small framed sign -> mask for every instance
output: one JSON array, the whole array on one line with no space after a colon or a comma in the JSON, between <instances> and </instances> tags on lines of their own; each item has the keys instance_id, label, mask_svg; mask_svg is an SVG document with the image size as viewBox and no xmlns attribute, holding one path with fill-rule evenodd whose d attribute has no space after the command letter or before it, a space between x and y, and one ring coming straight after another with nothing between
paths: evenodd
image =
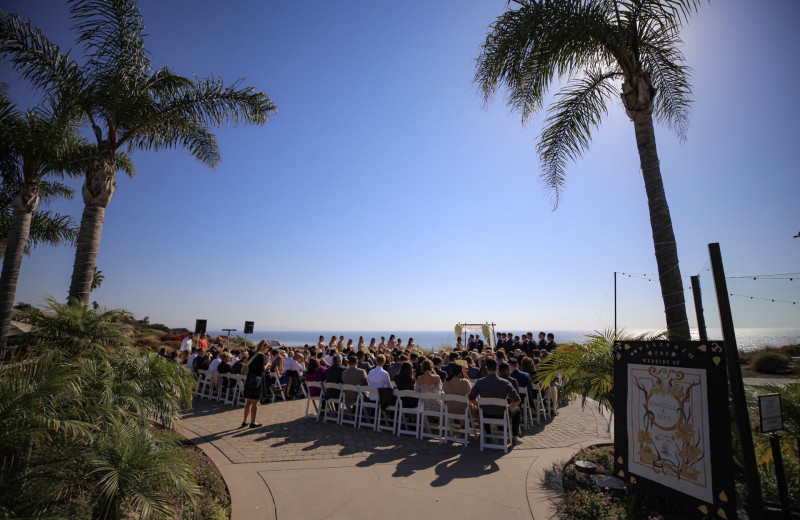
<instances>
[{"instance_id":1,"label":"small framed sign","mask_svg":"<svg viewBox=\"0 0 800 520\"><path fill-rule=\"evenodd\" d=\"M767 433L777 431L783 429L783 420L780 395L776 393L772 394L759 395L759 409L761 424L761 429L762 433Z\"/></svg>"}]
</instances>

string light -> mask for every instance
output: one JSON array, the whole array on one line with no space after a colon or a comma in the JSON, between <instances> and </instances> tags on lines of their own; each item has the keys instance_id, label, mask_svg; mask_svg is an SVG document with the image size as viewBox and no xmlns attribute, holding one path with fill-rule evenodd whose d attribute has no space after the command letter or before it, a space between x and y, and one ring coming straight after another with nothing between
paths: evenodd
<instances>
[{"instance_id":1,"label":"string light","mask_svg":"<svg viewBox=\"0 0 800 520\"><path fill-rule=\"evenodd\" d=\"M741 294L729 293L729 296L734 296L748 298L752 300L760 300L773 302L790 303L796 305L796 301L790 301L770 298L766 298L754 296L743 295Z\"/></svg>"},{"instance_id":2,"label":"string light","mask_svg":"<svg viewBox=\"0 0 800 520\"><path fill-rule=\"evenodd\" d=\"M728 279L749 279L756 280L760 279L775 280L785 280L792 281L796 278L800 277L800 273L781 273L779 274L767 274L757 275L737 276L725 277Z\"/></svg>"}]
</instances>

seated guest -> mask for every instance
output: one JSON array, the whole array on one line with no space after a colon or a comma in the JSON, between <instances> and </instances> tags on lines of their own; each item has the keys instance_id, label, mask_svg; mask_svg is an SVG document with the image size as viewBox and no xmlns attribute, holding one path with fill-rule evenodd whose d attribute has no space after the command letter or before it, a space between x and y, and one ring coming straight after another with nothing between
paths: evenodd
<instances>
[{"instance_id":1,"label":"seated guest","mask_svg":"<svg viewBox=\"0 0 800 520\"><path fill-rule=\"evenodd\" d=\"M509 362L510 368L510 374L511 378L515 380L518 384L520 391L525 393L529 393L531 384L531 379L530 375L520 370L518 364L517 360L512 358Z\"/></svg>"},{"instance_id":2,"label":"seated guest","mask_svg":"<svg viewBox=\"0 0 800 520\"><path fill-rule=\"evenodd\" d=\"M392 385L390 377L384 368L386 362L386 358L383 354L379 354L376 358L376 366L368 374L367 378L369 386L381 389L391 389ZM391 398L386 399L381 399L381 406L384 408L392 405ZM372 401L376 401L380 396L374 392L369 395L369 399Z\"/></svg>"},{"instance_id":3,"label":"seated guest","mask_svg":"<svg viewBox=\"0 0 800 520\"><path fill-rule=\"evenodd\" d=\"M460 359L460 353L457 351L451 351L447 356L448 364L441 368L446 375L442 377L442 381L446 380L451 372L451 368L454 366L462 366L455 362Z\"/></svg>"},{"instance_id":4,"label":"seated guest","mask_svg":"<svg viewBox=\"0 0 800 520\"><path fill-rule=\"evenodd\" d=\"M398 373L394 380L397 390L414 390L416 381L414 377L413 370L411 363L407 361L403 361L400 366L399 372ZM418 398L405 397L403 400L403 406L411 408L416 407L418 403Z\"/></svg>"},{"instance_id":5,"label":"seated guest","mask_svg":"<svg viewBox=\"0 0 800 520\"><path fill-rule=\"evenodd\" d=\"M177 363L182 363L180 359L179 351L174 351L166 358L170 361Z\"/></svg>"},{"instance_id":6,"label":"seated guest","mask_svg":"<svg viewBox=\"0 0 800 520\"><path fill-rule=\"evenodd\" d=\"M367 372L357 367L358 362L356 354L350 354L347 358L347 363L348 367L341 374L342 384L368 386ZM345 393L345 402L349 407L355 404L358 396L358 392L347 390Z\"/></svg>"},{"instance_id":7,"label":"seated guest","mask_svg":"<svg viewBox=\"0 0 800 520\"><path fill-rule=\"evenodd\" d=\"M480 378L481 374L481 370L475 364L474 358L470 356L466 358L467 365L467 377L471 380L476 380Z\"/></svg>"},{"instance_id":8,"label":"seated guest","mask_svg":"<svg viewBox=\"0 0 800 520\"><path fill-rule=\"evenodd\" d=\"M194 362L197 357L198 357L198 353L199 349L196 347L192 347L191 352L191 354L188 359L186 364L188 368L194 370Z\"/></svg>"},{"instance_id":9,"label":"seated guest","mask_svg":"<svg viewBox=\"0 0 800 520\"><path fill-rule=\"evenodd\" d=\"M288 356L285 361L285 375L289 377L290 385L286 387L288 388L288 396L290 399L296 396L301 384L303 372L305 371L304 358L302 354L296 353L292 356Z\"/></svg>"},{"instance_id":10,"label":"seated guest","mask_svg":"<svg viewBox=\"0 0 800 520\"><path fill-rule=\"evenodd\" d=\"M391 364L387 370L389 374L392 381L395 381L397 376L398 375L403 363L408 361L408 359L405 355L401 355L397 357L396 356L396 360L392 365ZM413 365L412 368L413 371Z\"/></svg>"},{"instance_id":11,"label":"seated guest","mask_svg":"<svg viewBox=\"0 0 800 520\"><path fill-rule=\"evenodd\" d=\"M444 394L467 396L470 393L472 386L467 377L467 369L457 364L448 365L450 373L442 386ZM447 410L452 413L457 414L463 414L467 405L466 403L447 403Z\"/></svg>"},{"instance_id":12,"label":"seated guest","mask_svg":"<svg viewBox=\"0 0 800 520\"><path fill-rule=\"evenodd\" d=\"M524 396L527 395L519 386L518 382L510 376L511 369L510 364L506 362L498 363L498 374L500 378L510 382L522 401L524 400Z\"/></svg>"},{"instance_id":13,"label":"seated guest","mask_svg":"<svg viewBox=\"0 0 800 520\"><path fill-rule=\"evenodd\" d=\"M342 378L341 378L344 368L341 366L342 358L339 354L337 354L332 357L332 364L325 372L324 377L326 383L331 383L342 384ZM339 395L339 391L334 389L326 390L325 399L338 399Z\"/></svg>"},{"instance_id":14,"label":"seated guest","mask_svg":"<svg viewBox=\"0 0 800 520\"><path fill-rule=\"evenodd\" d=\"M440 377L440 381L444 381L447 377L447 373L442 369L443 361L442 357L437 356L433 356L433 369L435 373Z\"/></svg>"},{"instance_id":15,"label":"seated guest","mask_svg":"<svg viewBox=\"0 0 800 520\"><path fill-rule=\"evenodd\" d=\"M324 375L326 371L326 368L320 365L319 359L312 357L309 360L305 377L306 381L320 382L324 382ZM309 395L312 397L316 397L321 395L320 388L314 387L309 387Z\"/></svg>"},{"instance_id":16,"label":"seated guest","mask_svg":"<svg viewBox=\"0 0 800 520\"><path fill-rule=\"evenodd\" d=\"M497 360L488 357L484 362L487 373L486 377L479 379L470 392L469 399L476 407L478 397L507 399L511 401L508 407L509 415L511 419L513 443L520 444L520 411L518 407L521 401L517 392L509 381L500 378L497 373L498 365ZM484 416L492 418L503 418L504 409L497 407L485 407ZM488 425L484 425L487 430Z\"/></svg>"},{"instance_id":17,"label":"seated guest","mask_svg":"<svg viewBox=\"0 0 800 520\"><path fill-rule=\"evenodd\" d=\"M434 365L429 359L423 359L420 366L422 374L416 379L415 390L421 393L434 393L438 394L442 392L442 381L439 375L435 372ZM434 411L439 411L441 402L429 400L423 400L423 406L425 410ZM441 358L438 358L440 362L441 364Z\"/></svg>"},{"instance_id":18,"label":"seated guest","mask_svg":"<svg viewBox=\"0 0 800 520\"><path fill-rule=\"evenodd\" d=\"M373 369L373 365L370 363L363 350L356 351L356 354L358 361L357 367L363 370L368 373L369 371Z\"/></svg>"}]
</instances>

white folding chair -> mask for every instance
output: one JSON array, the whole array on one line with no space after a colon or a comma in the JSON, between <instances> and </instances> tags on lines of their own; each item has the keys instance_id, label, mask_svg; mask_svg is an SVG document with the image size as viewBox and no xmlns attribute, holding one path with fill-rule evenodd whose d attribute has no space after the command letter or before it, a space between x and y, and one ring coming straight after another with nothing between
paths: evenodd
<instances>
[{"instance_id":1,"label":"white folding chair","mask_svg":"<svg viewBox=\"0 0 800 520\"><path fill-rule=\"evenodd\" d=\"M481 429L480 434L480 450L483 451L485 447L496 449L502 449L506 454L508 451L508 446L511 441L511 426L507 400L502 398L477 398ZM484 414L486 406L498 407L502 407L503 411L501 418L488 417ZM501 434L495 433L494 427L498 427L502 430Z\"/></svg>"},{"instance_id":2,"label":"white folding chair","mask_svg":"<svg viewBox=\"0 0 800 520\"><path fill-rule=\"evenodd\" d=\"M402 434L412 435L419 439L421 422L421 405L418 399L420 394L412 390L397 391L397 400L395 416L396 433L398 437ZM417 398L417 405L414 407L408 407L404 406L402 398Z\"/></svg>"},{"instance_id":3,"label":"white folding chair","mask_svg":"<svg viewBox=\"0 0 800 520\"><path fill-rule=\"evenodd\" d=\"M358 403L358 418L357 427L360 428L365 425L376 431L379 423L380 404L378 388L370 386L359 386ZM375 401L370 400L370 396L375 397Z\"/></svg>"},{"instance_id":4,"label":"white folding chair","mask_svg":"<svg viewBox=\"0 0 800 520\"><path fill-rule=\"evenodd\" d=\"M305 417L308 418L315 418L319 421L322 411L322 401L323 389L322 382L313 381L311 382L305 382L309 389L312 388L318 388L320 392L318 396L312 396L310 390L307 394L307 403ZM309 413L309 408L313 408L314 413Z\"/></svg>"},{"instance_id":5,"label":"white folding chair","mask_svg":"<svg viewBox=\"0 0 800 520\"><path fill-rule=\"evenodd\" d=\"M338 423L339 419L339 401L341 394L341 384L326 382L324 386L325 392L324 397L325 395L323 410L323 422L334 422ZM331 392L336 390L337 394L335 397L330 397Z\"/></svg>"},{"instance_id":6,"label":"white folding chair","mask_svg":"<svg viewBox=\"0 0 800 520\"><path fill-rule=\"evenodd\" d=\"M450 394L443 395L444 409L443 419L444 429L443 441L461 442L467 447L469 440L469 436L472 420L468 397L466 396ZM464 413L458 413L451 411L451 403L460 403L464 404Z\"/></svg>"},{"instance_id":7,"label":"white folding chair","mask_svg":"<svg viewBox=\"0 0 800 520\"><path fill-rule=\"evenodd\" d=\"M279 396L282 401L286 401L285 392L285 386L280 381L280 376L277 374L273 374L274 378L272 381L272 385L271 390L273 398L273 403Z\"/></svg>"},{"instance_id":8,"label":"white folding chair","mask_svg":"<svg viewBox=\"0 0 800 520\"><path fill-rule=\"evenodd\" d=\"M519 405L521 416L521 424L524 425L527 430L528 424L531 418L527 388L520 387L519 391L519 395L521 400Z\"/></svg>"},{"instance_id":9,"label":"white folding chair","mask_svg":"<svg viewBox=\"0 0 800 520\"><path fill-rule=\"evenodd\" d=\"M244 383L246 379L246 375L236 375L235 378L236 378L235 395L234 399L235 405L240 406L244 406L247 400L244 396Z\"/></svg>"},{"instance_id":10,"label":"white folding chair","mask_svg":"<svg viewBox=\"0 0 800 520\"><path fill-rule=\"evenodd\" d=\"M199 370L198 373L200 376L204 377L204 385L201 392L200 391L199 396L203 398L212 399L213 397L214 388L211 382L211 374L206 370Z\"/></svg>"},{"instance_id":11,"label":"white folding chair","mask_svg":"<svg viewBox=\"0 0 800 520\"><path fill-rule=\"evenodd\" d=\"M379 431L390 431L394 434L396 429L397 407L397 403L396 403L386 407L379 411L379 419L377 429ZM396 389L392 391L396 401L398 392Z\"/></svg>"},{"instance_id":12,"label":"white folding chair","mask_svg":"<svg viewBox=\"0 0 800 520\"><path fill-rule=\"evenodd\" d=\"M545 420L549 419L549 415L544 403L543 396L542 397L543 391L538 383L532 383L531 388L534 394L531 405L532 405L532 408L536 415L536 424L540 423L540 416L544 416Z\"/></svg>"},{"instance_id":13,"label":"white folding chair","mask_svg":"<svg viewBox=\"0 0 800 520\"><path fill-rule=\"evenodd\" d=\"M220 374L220 387L219 394L221 399L224 404L231 405L235 404L236 385L237 381L236 376L231 374Z\"/></svg>"},{"instance_id":14,"label":"white folding chair","mask_svg":"<svg viewBox=\"0 0 800 520\"><path fill-rule=\"evenodd\" d=\"M202 397L206 386L210 383L207 370L197 370L197 387L193 394Z\"/></svg>"},{"instance_id":15,"label":"white folding chair","mask_svg":"<svg viewBox=\"0 0 800 520\"><path fill-rule=\"evenodd\" d=\"M355 428L357 424L359 415L359 385L342 384L341 389L339 403L339 409L338 424L351 425ZM349 391L353 393L348 394Z\"/></svg>"},{"instance_id":16,"label":"white folding chair","mask_svg":"<svg viewBox=\"0 0 800 520\"><path fill-rule=\"evenodd\" d=\"M441 444L443 437L443 394L427 392L427 393L419 393L420 415L419 438L429 438L437 439ZM424 407L426 402L431 402L436 403L433 410L429 410Z\"/></svg>"}]
</instances>

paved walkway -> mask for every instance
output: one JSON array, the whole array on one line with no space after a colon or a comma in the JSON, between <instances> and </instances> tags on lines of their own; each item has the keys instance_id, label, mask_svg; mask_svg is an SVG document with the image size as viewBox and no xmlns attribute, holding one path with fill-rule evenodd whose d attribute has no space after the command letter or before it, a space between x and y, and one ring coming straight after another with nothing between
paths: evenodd
<instances>
[{"instance_id":1,"label":"paved walkway","mask_svg":"<svg viewBox=\"0 0 800 520\"><path fill-rule=\"evenodd\" d=\"M561 493L560 466L583 446L611 441L607 416L601 416L593 403L582 408L578 400L560 409L558 416L525 433L522 443L505 454L497 450L480 451L476 441L466 447L439 444L432 440L421 440L330 423L325 424L304 418L306 400L273 403L259 407L258 420L265 425L258 429L240 428L243 410L197 398L192 411L184 417L184 435L204 450L219 468L228 486L232 500L232 520L347 519L405 519L417 515L444 515L448 518L497 516L506 519L543 520L553 518Z\"/></svg>"}]
</instances>

